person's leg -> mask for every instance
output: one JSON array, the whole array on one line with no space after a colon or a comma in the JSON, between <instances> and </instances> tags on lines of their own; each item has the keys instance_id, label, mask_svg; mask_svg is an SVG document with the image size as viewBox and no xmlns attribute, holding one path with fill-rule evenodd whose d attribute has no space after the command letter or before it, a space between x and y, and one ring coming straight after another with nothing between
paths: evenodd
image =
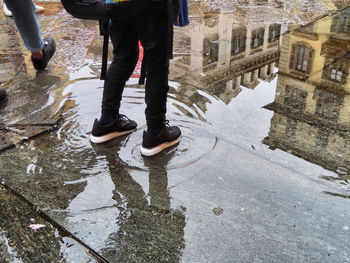
<instances>
[{"instance_id":1,"label":"person's leg","mask_svg":"<svg viewBox=\"0 0 350 263\"><path fill-rule=\"evenodd\" d=\"M125 115L119 114L120 105L125 84L131 75L134 69L138 59L138 45L137 32L131 25L127 4L122 6L118 6L120 13L116 14L117 19L112 19L112 21L109 29L111 38L113 45L113 60L108 70L104 86L102 102L102 111L100 120L95 120L90 137L91 142L96 143L103 143L117 137L130 133L136 129L137 125L135 121L128 119Z\"/></svg>"},{"instance_id":2,"label":"person's leg","mask_svg":"<svg viewBox=\"0 0 350 263\"><path fill-rule=\"evenodd\" d=\"M154 55L148 54L150 60L147 62L148 64L146 75L146 79L145 100L147 106L145 111L147 124L148 129L153 133L159 132L165 120L166 110L166 106L168 89L168 77L169 63L167 60L163 60L160 55L157 58L156 53Z\"/></svg>"},{"instance_id":3,"label":"person's leg","mask_svg":"<svg viewBox=\"0 0 350 263\"><path fill-rule=\"evenodd\" d=\"M149 18L145 37L141 40L145 50L146 82L146 88L145 101L147 106L145 111L147 123L147 130L143 134L143 142L140 150L143 155L150 156L157 154L165 149L178 143L181 137L181 130L176 126L170 126L166 120L166 110L167 94L169 89L168 84L169 62L169 46L172 37L168 20L166 1L164 2L154 2L150 9L153 12Z\"/></svg>"},{"instance_id":4,"label":"person's leg","mask_svg":"<svg viewBox=\"0 0 350 263\"><path fill-rule=\"evenodd\" d=\"M12 13L18 30L20 34L27 49L34 53L38 53L37 55L39 56L44 44L44 42L41 37L40 28L35 12L35 6L32 0L4 0L8 8Z\"/></svg>"},{"instance_id":5,"label":"person's leg","mask_svg":"<svg viewBox=\"0 0 350 263\"><path fill-rule=\"evenodd\" d=\"M142 45L144 46L144 53L146 72L145 101L147 106L145 111L148 129L155 133L159 132L165 120L167 95L168 91L168 77L169 69L168 46L168 28L166 6L161 1L156 4L163 6L152 7L154 13L150 14L152 16L147 18L147 30L140 29L140 31L148 32L141 38Z\"/></svg>"},{"instance_id":6,"label":"person's leg","mask_svg":"<svg viewBox=\"0 0 350 263\"><path fill-rule=\"evenodd\" d=\"M43 40L41 37L40 27L35 13L35 6L32 0L5 0L5 2L12 13L18 30L27 49L32 52L32 57L31 57L34 68L38 70L44 70L48 63L54 54L56 50L56 44L52 37L48 37Z\"/></svg>"},{"instance_id":7,"label":"person's leg","mask_svg":"<svg viewBox=\"0 0 350 263\"><path fill-rule=\"evenodd\" d=\"M3 10L6 16L12 17L13 16L12 12L8 9L6 4L5 4L4 0L2 1L3 5ZM36 13L40 13L44 12L44 8L45 7L39 6L35 4L35 11Z\"/></svg>"},{"instance_id":8,"label":"person's leg","mask_svg":"<svg viewBox=\"0 0 350 263\"><path fill-rule=\"evenodd\" d=\"M138 59L138 45L137 32L130 26L130 22L126 19L120 19L116 20L112 20L110 27L110 34L113 45L113 54L114 54L112 62L108 70L106 80L104 84L104 87L102 103L102 110L101 123L106 124L116 119L119 113L120 104L125 84L131 75L134 69Z\"/></svg>"}]
</instances>

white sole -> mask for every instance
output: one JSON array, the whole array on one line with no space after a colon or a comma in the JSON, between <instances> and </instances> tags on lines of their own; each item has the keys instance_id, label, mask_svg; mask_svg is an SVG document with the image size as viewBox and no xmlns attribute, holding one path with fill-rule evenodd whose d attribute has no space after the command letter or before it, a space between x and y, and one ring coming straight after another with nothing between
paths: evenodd
<instances>
[{"instance_id":1,"label":"white sole","mask_svg":"<svg viewBox=\"0 0 350 263\"><path fill-rule=\"evenodd\" d=\"M132 129L134 130L130 130L122 132L114 132L101 136L92 136L94 135L90 134L90 141L97 144L106 142L113 139L121 136L126 135L136 130L137 129Z\"/></svg>"},{"instance_id":2,"label":"white sole","mask_svg":"<svg viewBox=\"0 0 350 263\"><path fill-rule=\"evenodd\" d=\"M178 138L170 142L166 142L155 147L149 149L141 146L140 150L142 155L148 156L152 156L157 154L164 150L165 149L172 146L176 144L180 141L181 137L181 134Z\"/></svg>"},{"instance_id":3,"label":"white sole","mask_svg":"<svg viewBox=\"0 0 350 263\"><path fill-rule=\"evenodd\" d=\"M5 16L11 17L12 16L12 12L8 9L5 3L3 3L3 9Z\"/></svg>"},{"instance_id":4,"label":"white sole","mask_svg":"<svg viewBox=\"0 0 350 263\"><path fill-rule=\"evenodd\" d=\"M44 10L44 7L36 5L35 6L35 12L38 13L44 12L45 8Z\"/></svg>"},{"instance_id":5,"label":"white sole","mask_svg":"<svg viewBox=\"0 0 350 263\"><path fill-rule=\"evenodd\" d=\"M13 16L12 13L7 7L5 3L3 3L3 8L5 16L11 17ZM35 6L35 12L39 13L44 12L44 7L36 5Z\"/></svg>"}]
</instances>

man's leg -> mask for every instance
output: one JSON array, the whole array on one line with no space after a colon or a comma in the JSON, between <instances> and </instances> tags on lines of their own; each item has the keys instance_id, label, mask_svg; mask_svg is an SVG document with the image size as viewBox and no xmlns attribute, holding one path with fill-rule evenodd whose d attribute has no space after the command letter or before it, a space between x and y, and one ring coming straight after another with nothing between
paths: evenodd
<instances>
[{"instance_id":1,"label":"man's leg","mask_svg":"<svg viewBox=\"0 0 350 263\"><path fill-rule=\"evenodd\" d=\"M139 53L138 44L137 33L130 25L130 21L123 19L121 20L112 20L110 28L110 34L113 45L113 54L114 54L112 62L108 70L106 80L104 84L104 87L102 103L102 110L101 123L106 124L116 119L119 113L120 104L125 84L131 75L137 62Z\"/></svg>"},{"instance_id":2,"label":"man's leg","mask_svg":"<svg viewBox=\"0 0 350 263\"><path fill-rule=\"evenodd\" d=\"M170 126L166 120L166 112L167 94L169 89L168 85L169 63L169 41L171 41L168 20L168 16L166 2L154 1L150 9L152 13L148 21L148 26L145 37L141 39L145 52L146 64L146 88L145 101L147 106L145 111L147 123L147 131L144 131L141 152L143 155L150 156L157 154L165 149L178 143L181 137L181 130L176 126Z\"/></svg>"},{"instance_id":3,"label":"man's leg","mask_svg":"<svg viewBox=\"0 0 350 263\"><path fill-rule=\"evenodd\" d=\"M35 12L35 6L32 0L4 0L8 8L13 14L14 19L18 30L20 34L27 49L34 53L40 53L43 47L44 43L41 37L40 28Z\"/></svg>"},{"instance_id":4,"label":"man's leg","mask_svg":"<svg viewBox=\"0 0 350 263\"><path fill-rule=\"evenodd\" d=\"M147 106L145 111L148 129L153 133L159 132L165 120L167 95L168 91L168 77L169 69L168 46L168 30L166 10L164 3L160 2L156 5L163 5L162 9L158 7L153 8L159 11L158 12L152 13L147 22L147 30L139 29L147 33L140 39L144 48L144 60L146 71L145 101Z\"/></svg>"},{"instance_id":5,"label":"man's leg","mask_svg":"<svg viewBox=\"0 0 350 263\"><path fill-rule=\"evenodd\" d=\"M4 2L4 0L2 1L3 5L3 10L6 16L12 17L13 15L11 11L9 10ZM35 11L36 13L40 13L44 12L44 8L45 7L39 6L35 4Z\"/></svg>"},{"instance_id":6,"label":"man's leg","mask_svg":"<svg viewBox=\"0 0 350 263\"><path fill-rule=\"evenodd\" d=\"M127 6L122 6L126 8L122 10L125 17L120 17L117 19L112 20L109 30L114 49L113 50L114 56L111 64L108 70L104 87L102 103L102 112L100 120L95 120L90 137L90 140L94 143L102 143L123 135L130 133L135 130L137 126L136 122L119 113L120 104L125 84L131 75L134 69L138 59L138 45L137 32L132 28L130 20L128 17Z\"/></svg>"},{"instance_id":7,"label":"man's leg","mask_svg":"<svg viewBox=\"0 0 350 263\"><path fill-rule=\"evenodd\" d=\"M44 70L50 60L54 54L56 50L56 44L52 37L48 37L42 40L40 31L40 27L35 13L35 6L32 0L5 0L6 4L12 13L18 30L27 49L32 52L32 60L34 68L38 70Z\"/></svg>"}]
</instances>

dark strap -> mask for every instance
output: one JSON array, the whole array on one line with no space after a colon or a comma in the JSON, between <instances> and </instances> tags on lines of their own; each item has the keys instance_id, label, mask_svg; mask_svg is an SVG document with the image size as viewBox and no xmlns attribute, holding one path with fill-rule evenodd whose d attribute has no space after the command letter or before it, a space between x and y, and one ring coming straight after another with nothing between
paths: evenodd
<instances>
[{"instance_id":1,"label":"dark strap","mask_svg":"<svg viewBox=\"0 0 350 263\"><path fill-rule=\"evenodd\" d=\"M107 70L108 54L109 34L109 32L108 28L110 20L109 19L105 19L103 20L99 20L100 31L100 35L104 35L103 46L102 61L101 74L100 79L105 81L106 77Z\"/></svg>"},{"instance_id":2,"label":"dark strap","mask_svg":"<svg viewBox=\"0 0 350 263\"><path fill-rule=\"evenodd\" d=\"M147 52L144 52L144 55L142 60L141 69L140 76L138 84L141 85L145 84L146 72L146 65L145 67L146 63L145 54Z\"/></svg>"}]
</instances>

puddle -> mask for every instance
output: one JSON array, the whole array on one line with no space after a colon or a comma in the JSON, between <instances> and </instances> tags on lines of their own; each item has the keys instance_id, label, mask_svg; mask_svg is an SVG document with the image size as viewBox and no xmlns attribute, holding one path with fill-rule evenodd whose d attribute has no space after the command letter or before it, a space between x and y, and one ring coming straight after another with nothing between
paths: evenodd
<instances>
[{"instance_id":1,"label":"puddle","mask_svg":"<svg viewBox=\"0 0 350 263\"><path fill-rule=\"evenodd\" d=\"M229 261L223 252L216 259L193 244L203 244L203 237L197 234L204 232L208 247L232 251L232 237L222 233L234 232L241 238L233 243L242 262L263 262L263 257L254 260L245 252L247 245L253 246L256 239L266 242L266 236L270 237L274 246L279 248L282 241L289 242L297 232L295 247L304 242L316 258L322 258L323 247L318 250L320 238L327 249L335 245L340 251L332 262L345 262L349 258L342 246L347 244L342 233L328 226L333 224L339 227L348 216L342 209L349 196L350 122L349 111L349 9L307 23L327 9L317 1L257 1L247 6L248 1L230 1L223 7L216 1L206 1L205 7L196 1L191 3L191 26L175 29L175 56L171 63L167 118L182 129L183 136L179 144L150 159L141 156L139 150L145 125L144 87L136 84L138 79L131 78L124 91L121 112L137 122L139 127L134 133L101 145L93 145L88 141L94 119L100 115L103 82L99 80L101 39L96 35L94 22L77 22L66 35L66 29L73 20L58 8L54 9L55 19L42 18L44 32L55 34L61 47L53 62L52 75L46 74L42 81L25 88L22 95L14 94L0 117L1 121L14 123L28 119L41 120L61 118L59 129L36 139L33 144L5 152L0 163L1 179L11 186L19 189L34 203L43 209L85 242L112 261L125 257L132 261L160 259L173 262ZM298 202L300 197L303 207L296 212L293 205ZM291 261L296 262L300 255L295 250ZM33 109L32 114L25 111L29 104ZM282 262L283 248L281 253L275 261ZM17 111L12 111L13 101L17 106ZM326 214L331 209L337 216ZM303 28L292 24L306 24Z\"/></svg>"},{"instance_id":2,"label":"puddle","mask_svg":"<svg viewBox=\"0 0 350 263\"><path fill-rule=\"evenodd\" d=\"M324 18L288 33L294 27L289 23L306 23L308 18L296 17L293 12L301 10L308 15L312 9L316 15L325 11L325 7L317 3L298 1L249 5L240 0L234 8L221 6L214 1L207 1L205 13L195 11L202 7L201 3L190 3L191 25L184 28L177 28L174 46L175 56L171 64L170 79L177 81L170 84L168 103L168 119L182 129L183 137L180 143L168 152L172 157L165 167L170 170L192 165L213 151L220 140L267 158L311 178L318 177L329 182L339 182L342 190L348 184L349 156L347 149L349 120L347 116L348 76L348 58L349 42L346 34L349 9ZM60 48L52 64L58 69L64 65L69 65L65 74L38 76L35 84L29 86L18 95L12 95L9 106L3 109L2 121L16 123L21 121L40 120L60 114L64 119L55 135L61 143L55 149L62 153L66 162L74 154L86 153L90 156L86 163L93 160L95 151L88 139L94 118L99 117L103 81L99 81L100 39L96 34L94 21L80 21L66 34L65 28L73 21L56 2L45 5L48 10L47 16L40 17L44 34L53 34L58 38ZM132 79L126 88L121 111L138 122L138 129L118 146L118 157L130 169L149 171L139 151L144 125L144 87L133 84L138 80ZM276 11L267 21L259 21L259 15L272 9ZM35 104L30 116L21 117L28 107ZM30 83L30 75L19 81L18 85ZM29 163L26 168L32 173L36 170ZM307 161L306 163L293 158L289 154ZM288 154L282 155L276 148ZM11 105L16 105L15 112ZM314 168L314 163L321 168Z\"/></svg>"},{"instance_id":3,"label":"puddle","mask_svg":"<svg viewBox=\"0 0 350 263\"><path fill-rule=\"evenodd\" d=\"M181 122L174 120L172 124L176 125L181 129L182 135L181 141L177 146L173 147L164 153L166 155L172 155L171 160L167 163L166 168L168 170L184 167L190 165L199 160L204 156L209 153L215 148L217 140L215 136L210 134L205 130L192 123ZM139 130L131 135L129 137L122 146L119 152L119 157L126 165L133 169L148 170L149 168L144 165L144 158L140 152L141 142L135 144L135 141L139 141L142 136L142 131ZM159 158L165 158L164 156Z\"/></svg>"},{"instance_id":4,"label":"puddle","mask_svg":"<svg viewBox=\"0 0 350 263\"><path fill-rule=\"evenodd\" d=\"M268 137L263 141L273 149L277 148L291 153L310 162L321 166L339 175L339 180L335 179L329 181L338 181L348 185L349 143L350 119L346 109L349 93L348 64L350 41L348 37L349 27L342 22L349 19L349 8L330 16L323 18L308 26L299 28L286 36L281 49L281 56L279 66L279 73L275 101L266 107L274 112ZM330 177L320 176L325 179Z\"/></svg>"}]
</instances>

